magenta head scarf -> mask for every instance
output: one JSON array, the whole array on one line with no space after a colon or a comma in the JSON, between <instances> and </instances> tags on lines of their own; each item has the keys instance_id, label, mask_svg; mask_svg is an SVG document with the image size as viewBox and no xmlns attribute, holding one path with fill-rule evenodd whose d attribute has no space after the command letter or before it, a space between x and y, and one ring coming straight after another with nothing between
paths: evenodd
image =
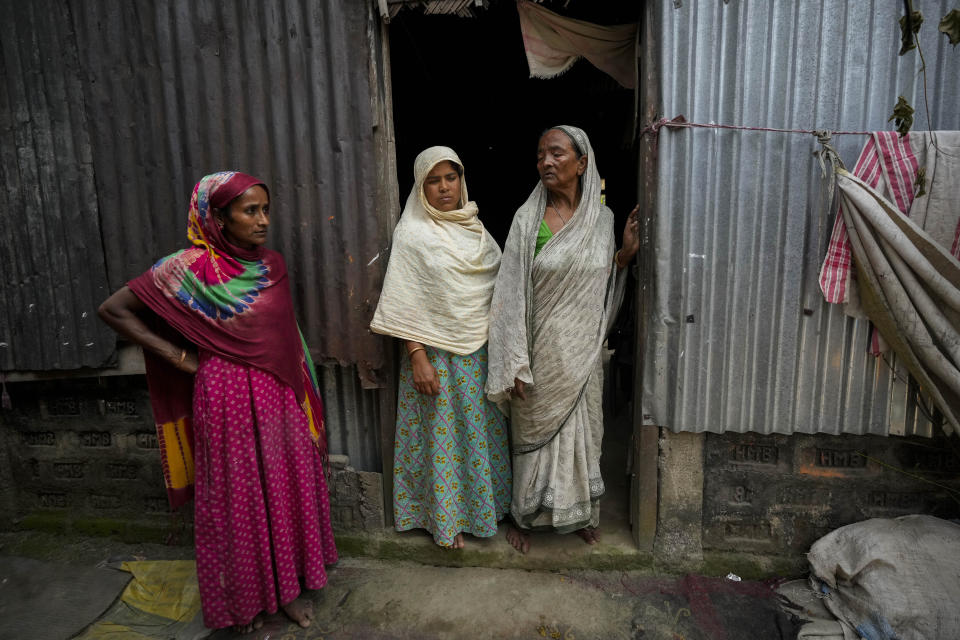
<instances>
[{"instance_id":1,"label":"magenta head scarf","mask_svg":"<svg viewBox=\"0 0 960 640\"><path fill-rule=\"evenodd\" d=\"M226 209L232 201L243 194L252 186L261 185L270 194L265 183L254 177L240 172L226 171L208 175L198 182L194 189L188 213L188 222L187 237L194 245L232 254L238 258L257 259L260 253L259 248L249 250L234 246L225 239L211 209Z\"/></svg>"}]
</instances>

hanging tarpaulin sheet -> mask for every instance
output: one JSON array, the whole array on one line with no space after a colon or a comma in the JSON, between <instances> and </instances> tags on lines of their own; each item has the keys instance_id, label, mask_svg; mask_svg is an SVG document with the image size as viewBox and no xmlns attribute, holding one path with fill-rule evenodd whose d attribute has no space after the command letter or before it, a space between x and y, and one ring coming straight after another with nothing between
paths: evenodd
<instances>
[{"instance_id":1,"label":"hanging tarpaulin sheet","mask_svg":"<svg viewBox=\"0 0 960 640\"><path fill-rule=\"evenodd\" d=\"M944 415L946 430L960 429L960 262L951 252L957 248L956 240L960 215L960 132L940 132L925 135L929 144L919 145L924 151L917 166L924 169L917 184L909 216L865 181L841 168L836 171L842 217L856 271L856 283L863 311Z\"/></svg>"},{"instance_id":2,"label":"hanging tarpaulin sheet","mask_svg":"<svg viewBox=\"0 0 960 640\"><path fill-rule=\"evenodd\" d=\"M542 78L552 78L566 71L582 56L596 67L611 76L624 87L631 89L636 87L636 49L637 23L612 26L604 26L561 16L527 0L518 0L517 6L519 15L522 35L531 77Z\"/></svg>"}]
</instances>

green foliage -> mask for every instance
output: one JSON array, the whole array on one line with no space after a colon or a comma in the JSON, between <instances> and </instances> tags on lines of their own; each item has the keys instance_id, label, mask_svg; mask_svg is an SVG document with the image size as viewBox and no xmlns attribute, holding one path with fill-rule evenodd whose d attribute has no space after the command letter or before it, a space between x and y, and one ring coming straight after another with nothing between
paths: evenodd
<instances>
[{"instance_id":1,"label":"green foliage","mask_svg":"<svg viewBox=\"0 0 960 640\"><path fill-rule=\"evenodd\" d=\"M899 23L901 31L901 39L902 45L899 54L901 56L916 47L915 36L918 33L923 21L922 13L918 11L913 11L908 15L904 15L899 19Z\"/></svg>"},{"instance_id":2,"label":"green foliage","mask_svg":"<svg viewBox=\"0 0 960 640\"><path fill-rule=\"evenodd\" d=\"M888 121L894 121L898 132L903 136L908 133L913 124L913 118L914 110L907 101L904 96L900 95L893 112Z\"/></svg>"},{"instance_id":3,"label":"green foliage","mask_svg":"<svg viewBox=\"0 0 960 640\"><path fill-rule=\"evenodd\" d=\"M926 194L926 168L921 166L918 170L914 185L915 192L914 197L918 198Z\"/></svg>"},{"instance_id":4,"label":"green foliage","mask_svg":"<svg viewBox=\"0 0 960 640\"><path fill-rule=\"evenodd\" d=\"M906 14L899 19L902 45L898 55L902 56L912 49L917 49L921 59L921 71L923 75L925 101L926 99L926 64L919 46L918 34L923 21L923 16L921 12L913 10L913 0L904 0ZM901 136L905 136L912 128L914 110L901 94L888 122L893 119ZM951 44L955 46L960 42L960 10L954 9L942 18L939 24L939 30L947 36ZM921 183L920 188L922 193L925 189ZM929 108L927 114L929 121Z\"/></svg>"},{"instance_id":5,"label":"green foliage","mask_svg":"<svg viewBox=\"0 0 960 640\"><path fill-rule=\"evenodd\" d=\"M953 9L943 17L939 24L939 31L943 33L948 37L950 44L955 46L960 43L960 10Z\"/></svg>"}]
</instances>

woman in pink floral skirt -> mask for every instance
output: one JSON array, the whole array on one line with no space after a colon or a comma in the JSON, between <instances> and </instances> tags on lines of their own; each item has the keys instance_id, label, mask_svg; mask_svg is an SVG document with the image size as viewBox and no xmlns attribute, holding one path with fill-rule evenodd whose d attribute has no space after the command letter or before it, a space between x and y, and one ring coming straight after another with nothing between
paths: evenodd
<instances>
[{"instance_id":1,"label":"woman in pink floral skirt","mask_svg":"<svg viewBox=\"0 0 960 640\"><path fill-rule=\"evenodd\" d=\"M260 627L262 614L281 610L302 626L309 626L313 617L311 600L301 596L302 589L322 589L328 578L324 567L338 560L330 522L328 492L324 475L325 439L322 405L311 360L296 323L285 262L280 254L264 247L270 222L269 193L263 182L239 172L220 172L204 177L193 190L186 235L191 246L164 258L106 300L99 310L101 318L144 350L151 399L161 443L163 469L169 497L174 509L194 495L197 572L205 624L211 628L233 627L244 633Z\"/></svg>"}]
</instances>

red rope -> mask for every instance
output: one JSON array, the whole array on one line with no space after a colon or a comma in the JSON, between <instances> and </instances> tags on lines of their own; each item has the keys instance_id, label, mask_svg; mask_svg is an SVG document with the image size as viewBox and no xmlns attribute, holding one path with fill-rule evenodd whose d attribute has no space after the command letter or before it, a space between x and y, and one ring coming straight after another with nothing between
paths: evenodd
<instances>
[{"instance_id":1,"label":"red rope","mask_svg":"<svg viewBox=\"0 0 960 640\"><path fill-rule=\"evenodd\" d=\"M814 135L819 135L822 131L816 130L788 129L761 127L751 127L735 125L694 123L688 122L683 115L678 115L672 119L662 118L644 128L640 133L640 138L648 133L658 134L660 128L664 127L673 128L695 128L722 129L792 133L798 133ZM830 135L872 135L870 131L829 131Z\"/></svg>"}]
</instances>

